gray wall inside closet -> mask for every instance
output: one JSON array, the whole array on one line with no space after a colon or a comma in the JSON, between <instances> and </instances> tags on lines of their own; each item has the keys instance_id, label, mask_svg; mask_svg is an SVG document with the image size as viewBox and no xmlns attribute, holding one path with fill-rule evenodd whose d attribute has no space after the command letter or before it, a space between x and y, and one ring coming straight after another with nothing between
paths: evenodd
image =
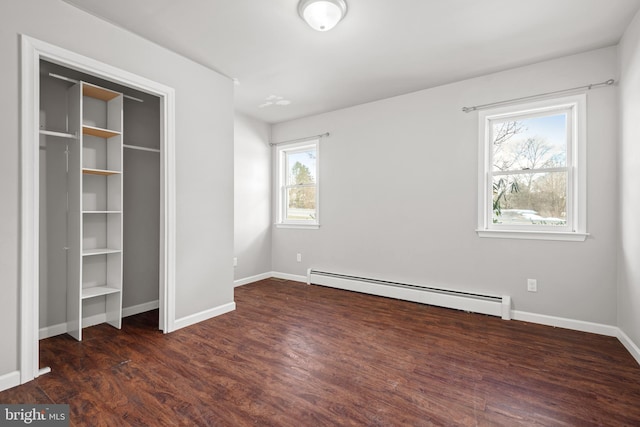
<instances>
[{"instance_id":1,"label":"gray wall inside closet","mask_svg":"<svg viewBox=\"0 0 640 427\"><path fill-rule=\"evenodd\" d=\"M123 307L127 308L159 299L159 284L160 176L160 153L137 150L124 147L124 201L123 208L124 230L123 252L124 256ZM159 149L160 131L159 101L156 97L142 103L124 98L124 144Z\"/></svg>"},{"instance_id":2,"label":"gray wall inside closet","mask_svg":"<svg viewBox=\"0 0 640 427\"><path fill-rule=\"evenodd\" d=\"M145 304L157 302L159 287L160 153L124 148L124 180L123 309ZM48 136L40 136L40 287L39 291L40 321L39 327L44 328L63 324L66 320L66 254L64 248L66 232L66 171L65 146L78 141ZM73 84L50 76L50 72L77 80L82 80L136 97L145 101L141 102L124 98L124 144L147 148L158 149L160 142L160 111L159 98L41 60L40 97L40 126L44 129L65 132L67 128L67 89ZM85 301L84 312L85 317L104 312L104 299Z\"/></svg>"},{"instance_id":3,"label":"gray wall inside closet","mask_svg":"<svg viewBox=\"0 0 640 427\"><path fill-rule=\"evenodd\" d=\"M39 269L40 273L39 306L40 327L56 325L66 322L67 261L65 248L67 220L66 215L66 160L65 151L67 143L74 143L67 139L40 135L40 172L39 177L40 185L39 200L40 206L39 229L40 246ZM41 91L40 102L40 127L44 129L63 132L67 132L67 90L70 84L56 79L41 77L40 86Z\"/></svg>"}]
</instances>

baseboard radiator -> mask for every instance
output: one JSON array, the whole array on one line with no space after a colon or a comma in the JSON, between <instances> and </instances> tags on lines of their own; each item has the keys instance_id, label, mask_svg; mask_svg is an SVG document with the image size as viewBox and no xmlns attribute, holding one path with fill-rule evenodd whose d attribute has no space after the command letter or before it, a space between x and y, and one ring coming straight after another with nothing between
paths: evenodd
<instances>
[{"instance_id":1,"label":"baseboard radiator","mask_svg":"<svg viewBox=\"0 0 640 427\"><path fill-rule=\"evenodd\" d=\"M381 296L471 312L497 316L505 320L511 320L511 296L497 296L480 294L395 282L347 275L310 269L307 272L307 283Z\"/></svg>"}]
</instances>

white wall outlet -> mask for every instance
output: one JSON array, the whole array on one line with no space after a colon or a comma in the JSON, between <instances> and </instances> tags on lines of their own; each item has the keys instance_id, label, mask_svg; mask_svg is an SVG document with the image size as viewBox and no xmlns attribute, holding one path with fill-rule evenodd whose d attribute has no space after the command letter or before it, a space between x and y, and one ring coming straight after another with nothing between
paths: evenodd
<instances>
[{"instance_id":1,"label":"white wall outlet","mask_svg":"<svg viewBox=\"0 0 640 427\"><path fill-rule=\"evenodd\" d=\"M233 266L236 267L238 263L237 257L234 257L233 260Z\"/></svg>"},{"instance_id":2,"label":"white wall outlet","mask_svg":"<svg viewBox=\"0 0 640 427\"><path fill-rule=\"evenodd\" d=\"M530 292L537 292L537 280L535 279L527 279L527 290Z\"/></svg>"},{"instance_id":3,"label":"white wall outlet","mask_svg":"<svg viewBox=\"0 0 640 427\"><path fill-rule=\"evenodd\" d=\"M297 253L297 254L296 258L297 262L301 262L302 261L302 257L301 253Z\"/></svg>"}]
</instances>

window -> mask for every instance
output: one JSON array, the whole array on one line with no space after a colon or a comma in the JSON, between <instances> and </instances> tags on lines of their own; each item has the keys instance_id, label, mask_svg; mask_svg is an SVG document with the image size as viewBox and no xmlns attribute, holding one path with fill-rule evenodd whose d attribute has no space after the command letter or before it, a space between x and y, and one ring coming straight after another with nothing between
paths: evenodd
<instances>
[{"instance_id":1,"label":"window","mask_svg":"<svg viewBox=\"0 0 640 427\"><path fill-rule=\"evenodd\" d=\"M480 113L480 142L478 234L482 237L490 237L565 240L584 240L586 236L586 150L585 95L575 96L489 110Z\"/></svg>"},{"instance_id":2,"label":"window","mask_svg":"<svg viewBox=\"0 0 640 427\"><path fill-rule=\"evenodd\" d=\"M318 228L319 224L318 184L319 146L319 140L309 140L302 142L278 146L276 160L278 200L277 226L281 227L302 228Z\"/></svg>"}]
</instances>

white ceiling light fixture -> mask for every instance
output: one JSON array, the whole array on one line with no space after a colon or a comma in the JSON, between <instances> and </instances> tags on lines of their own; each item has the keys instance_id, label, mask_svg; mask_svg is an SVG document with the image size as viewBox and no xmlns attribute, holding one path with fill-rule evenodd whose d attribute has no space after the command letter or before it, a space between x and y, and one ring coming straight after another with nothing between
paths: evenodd
<instances>
[{"instance_id":1,"label":"white ceiling light fixture","mask_svg":"<svg viewBox=\"0 0 640 427\"><path fill-rule=\"evenodd\" d=\"M318 31L328 31L337 25L344 17L347 11L347 6L345 0L300 0L298 7L298 14L306 21L309 26Z\"/></svg>"}]
</instances>

